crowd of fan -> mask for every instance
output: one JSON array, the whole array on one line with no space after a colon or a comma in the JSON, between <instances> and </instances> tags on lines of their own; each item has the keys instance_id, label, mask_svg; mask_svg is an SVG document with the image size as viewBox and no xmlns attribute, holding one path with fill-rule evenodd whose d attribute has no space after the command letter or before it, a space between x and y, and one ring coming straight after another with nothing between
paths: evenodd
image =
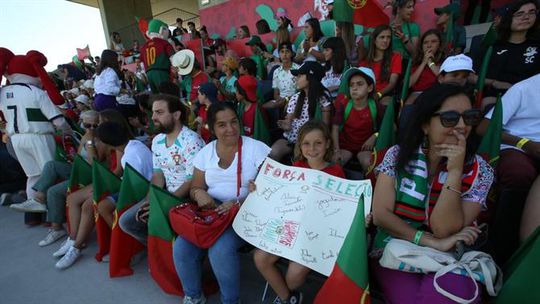
<instances>
[{"instance_id":1,"label":"crowd of fan","mask_svg":"<svg viewBox=\"0 0 540 304\"><path fill-rule=\"evenodd\" d=\"M237 39L246 39L252 53L251 57L239 58L224 39L211 39L205 27L196 30L192 22L184 29L180 18L170 40L177 52L185 48L178 37L187 34L202 41L204 64L185 54L192 63L188 68L175 68L170 80L151 88L140 58L138 41L127 52L118 33L111 34L111 47L90 62L79 61L59 66L57 73L65 102L60 108L77 132L77 152L90 163L97 161L108 163L111 170L120 177L127 162L154 184L179 197L189 197L201 206L227 212L233 201L242 200L253 190L258 167L267 156L283 163L320 170L342 177L356 178L368 175L374 165L373 151L386 107L392 104L401 109L394 119L398 145L389 149L375 171L378 175L374 195L373 214L367 218L368 225L378 225L370 260L376 261L381 252L381 235L390 235L444 251L451 249L459 240L473 245L481 232L475 225L481 214L488 214L490 227L488 244L480 244L502 265L539 224L540 171L540 100L539 5L535 0L519 0L493 11L494 23L485 38L473 41L470 52L464 55L466 44L464 27L458 25L459 5L452 4L436 9L438 27L422 32L412 18L415 0L395 0L393 4L393 21L356 36L353 23L335 22L335 36L324 36L317 18L307 20L303 29L304 39L296 46L291 40L292 22L282 10L278 16L275 45L271 49L245 25L238 28ZM35 187L36 195L23 202L13 194L22 179L6 161L11 158L2 149L2 160L10 171L2 170L2 202L19 211L46 212L51 228L39 246L47 246L69 235L54 256L62 258L55 265L63 270L76 262L93 229L92 185L67 194L71 163L59 160L47 162ZM425 147L426 171L429 191L438 184L432 179L443 171L447 176L427 214L418 225L407 215L396 211L405 191L396 184L409 162L416 161L419 146ZM209 250L209 257L221 289L223 303L239 303L239 266L237 249L243 244L230 227ZM413 303L422 292L424 303L442 303L449 300L434 291L418 288L427 277L387 269L370 262L374 276L389 302ZM299 291L310 269L291 261L284 277L274 265L278 257L258 249L254 255L256 266L278 295L274 303L296 303L302 296ZM179 237L175 243L174 261L186 294L184 303L204 303L200 280L202 250ZM497 168L492 168L484 161L474 157L476 137L486 133L497 97L502 95L503 113L502 145ZM119 219L120 228L146 244L148 201L143 199ZM112 226L117 195L112 195L99 203L97 212ZM455 293L467 294L471 287L457 275L442 283L454 288ZM492 48L482 92L474 92L488 47ZM235 165L238 149L242 149L243 183L237 194ZM264 20L257 23L258 35L267 34L270 30ZM488 203L489 188L497 189L498 199ZM484 97L475 110L473 94L480 94ZM122 70L121 65L135 62L136 70ZM63 227L69 215L69 234ZM411 65L410 75L405 75L409 61ZM404 86L408 94L401 97ZM472 181L465 177L472 172Z\"/></svg>"}]
</instances>

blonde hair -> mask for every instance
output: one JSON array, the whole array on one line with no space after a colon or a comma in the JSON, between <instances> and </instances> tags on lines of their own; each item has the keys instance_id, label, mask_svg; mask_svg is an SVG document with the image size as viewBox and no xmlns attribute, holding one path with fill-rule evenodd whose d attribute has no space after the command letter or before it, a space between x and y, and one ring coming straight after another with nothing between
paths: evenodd
<instances>
[{"instance_id":1,"label":"blonde hair","mask_svg":"<svg viewBox=\"0 0 540 304\"><path fill-rule=\"evenodd\" d=\"M329 144L329 146L324 156L324 160L328 162L332 161L334 151L334 147L330 131L326 124L320 120L310 120L303 125L299 130L297 140L294 149L294 161L306 161L306 159L303 155L301 149L302 142L307 134L313 131L318 130L322 132L324 137Z\"/></svg>"}]
</instances>

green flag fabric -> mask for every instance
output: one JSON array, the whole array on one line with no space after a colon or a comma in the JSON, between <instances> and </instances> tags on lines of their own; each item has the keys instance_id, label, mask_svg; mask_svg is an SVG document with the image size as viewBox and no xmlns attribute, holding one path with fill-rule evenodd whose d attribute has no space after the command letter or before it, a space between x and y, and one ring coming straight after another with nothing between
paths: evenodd
<instances>
[{"instance_id":1,"label":"green flag fabric","mask_svg":"<svg viewBox=\"0 0 540 304\"><path fill-rule=\"evenodd\" d=\"M502 129L503 109L503 105L499 94L489 123L488 129L486 133L483 137L477 152L480 155L494 168L498 162L500 149Z\"/></svg>"},{"instance_id":2,"label":"green flag fabric","mask_svg":"<svg viewBox=\"0 0 540 304\"><path fill-rule=\"evenodd\" d=\"M370 165L365 176L375 181L375 176L373 170L382 160L387 150L396 143L396 136L394 128L395 106L395 102L391 101L388 105L385 111L380 127L379 131L372 154Z\"/></svg>"},{"instance_id":3,"label":"green flag fabric","mask_svg":"<svg viewBox=\"0 0 540 304\"><path fill-rule=\"evenodd\" d=\"M408 61L403 80L403 84L401 93L400 98L400 103L402 108L403 106L403 105L408 95L408 90L409 86L408 85L410 81L410 78L412 66L412 58L409 58Z\"/></svg>"},{"instance_id":4,"label":"green flag fabric","mask_svg":"<svg viewBox=\"0 0 540 304\"><path fill-rule=\"evenodd\" d=\"M479 72L475 89L475 93L476 97L475 106L476 108L480 108L483 97L483 92L485 84L485 80L488 68L489 68L489 64L493 49L492 45L488 47L486 52L483 57L482 64Z\"/></svg>"},{"instance_id":5,"label":"green flag fabric","mask_svg":"<svg viewBox=\"0 0 540 304\"><path fill-rule=\"evenodd\" d=\"M314 302L315 304L338 303L344 304L363 303L370 303L369 288L368 262L367 253L367 236L365 227L364 208L363 196L362 195L357 207L355 216L346 237L342 247L339 252L334 269L318 293Z\"/></svg>"},{"instance_id":6,"label":"green flag fabric","mask_svg":"<svg viewBox=\"0 0 540 304\"><path fill-rule=\"evenodd\" d=\"M110 247L111 230L102 217L97 214L97 204L107 196L118 192L120 188L121 182L120 178L110 171L103 165L96 161L94 161L92 167L93 194L96 230L98 245L98 251L95 256L96 260L101 262L103 257L108 254Z\"/></svg>"},{"instance_id":7,"label":"green flag fabric","mask_svg":"<svg viewBox=\"0 0 540 304\"><path fill-rule=\"evenodd\" d=\"M83 187L92 183L92 168L90 164L79 155L77 154L74 158L70 177L68 185L68 193L74 192Z\"/></svg>"}]
</instances>

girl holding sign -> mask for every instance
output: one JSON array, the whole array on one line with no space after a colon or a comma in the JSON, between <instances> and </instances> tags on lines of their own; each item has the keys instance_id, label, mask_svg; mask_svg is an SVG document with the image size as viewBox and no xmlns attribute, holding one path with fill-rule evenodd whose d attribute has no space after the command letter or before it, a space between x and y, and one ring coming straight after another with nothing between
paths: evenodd
<instances>
[{"instance_id":1,"label":"girl holding sign","mask_svg":"<svg viewBox=\"0 0 540 304\"><path fill-rule=\"evenodd\" d=\"M297 143L294 148L294 161L293 166L312 169L319 170L337 177L345 178L345 175L340 165L331 163L333 155L333 144L329 129L323 122L316 120L311 120L304 124L299 130ZM302 286L310 269L293 261L289 261L289 266L284 277L275 264L280 257L257 248L254 255L254 260L257 268L277 294L278 296L273 303L301 303L303 294L295 289ZM250 192L255 191L255 187L254 183L250 183Z\"/></svg>"}]
</instances>

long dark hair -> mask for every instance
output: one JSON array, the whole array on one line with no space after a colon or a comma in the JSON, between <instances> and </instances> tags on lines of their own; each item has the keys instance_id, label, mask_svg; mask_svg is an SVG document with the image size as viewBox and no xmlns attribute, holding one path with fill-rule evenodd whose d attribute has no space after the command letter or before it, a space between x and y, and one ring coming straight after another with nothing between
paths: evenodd
<instances>
[{"instance_id":1,"label":"long dark hair","mask_svg":"<svg viewBox=\"0 0 540 304\"><path fill-rule=\"evenodd\" d=\"M323 37L324 37L324 35L321 29L319 21L317 18L311 18L307 20L306 23L310 25L310 26L313 30L313 35L312 40L317 42L318 41Z\"/></svg>"},{"instance_id":2,"label":"long dark hair","mask_svg":"<svg viewBox=\"0 0 540 304\"><path fill-rule=\"evenodd\" d=\"M422 128L423 125L429 123L434 114L438 111L446 100L451 97L461 95L467 96L472 105L471 97L463 87L452 84L436 84L421 94L416 100L410 119L408 119L404 127L404 134L400 138L399 147L400 147L397 165L399 171L404 170L407 165L423 142L425 135ZM472 130L467 139L465 161L468 162L474 157L479 139Z\"/></svg>"},{"instance_id":3,"label":"long dark hair","mask_svg":"<svg viewBox=\"0 0 540 304\"><path fill-rule=\"evenodd\" d=\"M497 26L498 38L497 38L499 42L507 42L511 35L511 26L513 18L513 14L517 12L523 5L530 4L534 4L538 11L539 5L536 0L518 0L512 4L508 11L503 15L499 25ZM535 22L531 28L527 32L527 38L532 38L530 37L538 38L537 36L540 24L540 19L537 14Z\"/></svg>"},{"instance_id":4,"label":"long dark hair","mask_svg":"<svg viewBox=\"0 0 540 304\"><path fill-rule=\"evenodd\" d=\"M326 69L329 70L331 66L333 68L333 72L339 74L343 73L347 59L347 56L343 39L340 37L331 37L326 39L323 45L323 48L328 48L332 49L332 57L329 62L326 63Z\"/></svg>"},{"instance_id":5,"label":"long dark hair","mask_svg":"<svg viewBox=\"0 0 540 304\"><path fill-rule=\"evenodd\" d=\"M320 79L318 79L308 74L306 75L308 82L308 96L307 94L308 102L308 113L310 118L314 117L318 101L320 103L321 98L325 98L330 101L329 93L327 89L321 84ZM299 93L299 96L296 103L294 113L294 118L298 118L301 116L302 110L306 96L305 90L301 89Z\"/></svg>"},{"instance_id":6,"label":"long dark hair","mask_svg":"<svg viewBox=\"0 0 540 304\"><path fill-rule=\"evenodd\" d=\"M443 54L442 39L441 32L437 29L428 29L422 36L419 43L418 42L417 50L416 54L417 54L413 61L413 65L416 66L420 65L424 58L423 43L427 36L432 35L436 35L439 41L439 46L435 54L434 55L434 61L435 63L439 63L441 62L443 58Z\"/></svg>"},{"instance_id":7,"label":"long dark hair","mask_svg":"<svg viewBox=\"0 0 540 304\"><path fill-rule=\"evenodd\" d=\"M123 79L123 73L121 73L120 68L118 61L118 55L115 51L111 50L103 50L100 63L96 70L97 75L100 75L102 71L106 69L107 67L113 69L116 73L119 78L119 79Z\"/></svg>"},{"instance_id":8,"label":"long dark hair","mask_svg":"<svg viewBox=\"0 0 540 304\"><path fill-rule=\"evenodd\" d=\"M261 35L272 32L269 26L269 25L265 19L261 19L257 21L256 24L257 33L260 35Z\"/></svg>"},{"instance_id":9,"label":"long dark hair","mask_svg":"<svg viewBox=\"0 0 540 304\"><path fill-rule=\"evenodd\" d=\"M247 37L250 37L251 36L249 28L247 25L243 25L239 27L247 34Z\"/></svg>"},{"instance_id":10,"label":"long dark hair","mask_svg":"<svg viewBox=\"0 0 540 304\"><path fill-rule=\"evenodd\" d=\"M369 43L368 53L366 59L370 68L372 68L376 51L376 46L375 41L378 36L384 31L388 31L392 34L391 26L387 25L378 25L374 30L371 35ZM391 74L390 68L393 54L392 45L392 39L391 39L388 47L383 54L383 58L381 66L380 79L377 79L377 81L382 81L384 82L389 81Z\"/></svg>"},{"instance_id":11,"label":"long dark hair","mask_svg":"<svg viewBox=\"0 0 540 304\"><path fill-rule=\"evenodd\" d=\"M122 125L128 132L129 137L132 138L134 137L132 128L129 124L126 118L122 113L117 110L113 109L107 109L100 112L99 113L100 123L107 122L113 122Z\"/></svg>"},{"instance_id":12,"label":"long dark hair","mask_svg":"<svg viewBox=\"0 0 540 304\"><path fill-rule=\"evenodd\" d=\"M397 14L398 9L404 8L409 2L413 2L413 6L416 2L415 0L394 0L392 3L392 15L394 16L398 15Z\"/></svg>"}]
</instances>

